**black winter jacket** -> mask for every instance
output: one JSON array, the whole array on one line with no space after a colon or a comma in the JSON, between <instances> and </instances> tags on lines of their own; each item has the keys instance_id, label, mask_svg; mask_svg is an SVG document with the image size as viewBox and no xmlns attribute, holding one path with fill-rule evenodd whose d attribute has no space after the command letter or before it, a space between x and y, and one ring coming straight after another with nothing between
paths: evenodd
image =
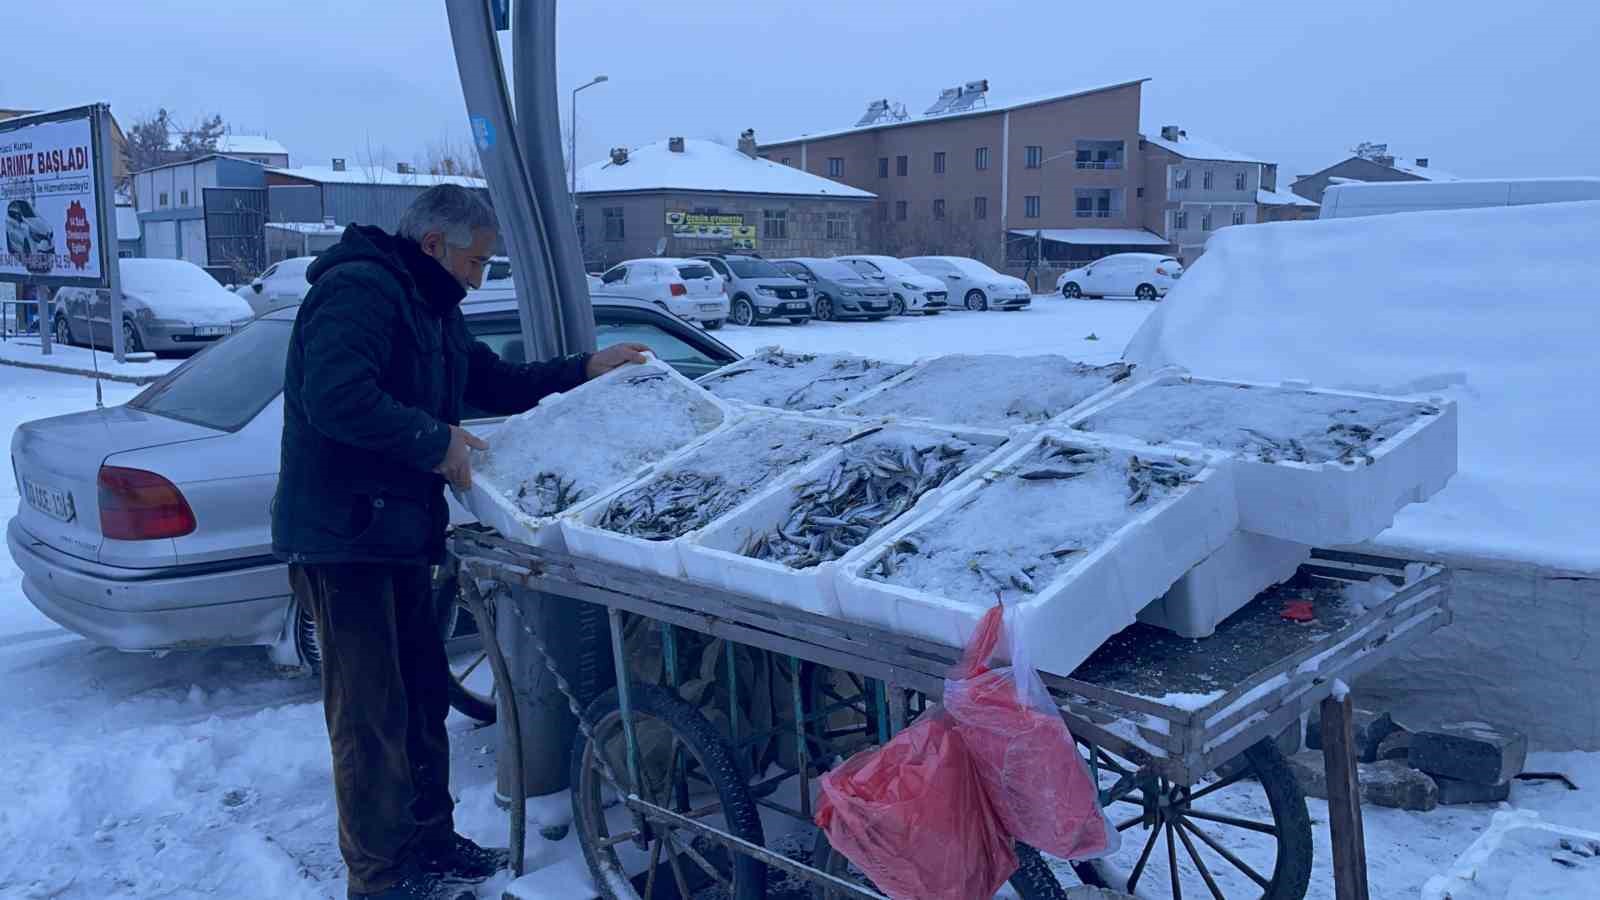
<instances>
[{"instance_id":1,"label":"black winter jacket","mask_svg":"<svg viewBox=\"0 0 1600 900\"><path fill-rule=\"evenodd\" d=\"M414 243L372 227L349 226L340 243L321 256L307 271L312 286L298 313L291 339L285 373L280 477L272 509L273 553L285 561L303 563L369 562L422 565L442 561L448 518L443 478L432 470L443 461L450 439L449 425L459 424L464 402L497 416L528 410L546 395L569 389L583 382L587 354L527 365L509 364L468 334L458 306L466 293L453 277Z\"/></svg>"}]
</instances>

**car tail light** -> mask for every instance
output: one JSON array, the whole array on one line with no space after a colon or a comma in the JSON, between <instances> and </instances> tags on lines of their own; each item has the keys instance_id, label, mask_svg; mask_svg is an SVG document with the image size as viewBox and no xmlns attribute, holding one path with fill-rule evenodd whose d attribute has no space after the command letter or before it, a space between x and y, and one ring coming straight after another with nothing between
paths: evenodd
<instances>
[{"instance_id":1,"label":"car tail light","mask_svg":"<svg viewBox=\"0 0 1600 900\"><path fill-rule=\"evenodd\" d=\"M174 538L192 533L196 528L196 520L191 508L177 487L164 477L144 470L102 465L98 474L98 498L102 534L108 539L136 541Z\"/></svg>"},{"instance_id":2,"label":"car tail light","mask_svg":"<svg viewBox=\"0 0 1600 900\"><path fill-rule=\"evenodd\" d=\"M686 286L683 284L678 282L674 282L669 285L669 289L671 296L684 296L687 292Z\"/></svg>"},{"instance_id":3,"label":"car tail light","mask_svg":"<svg viewBox=\"0 0 1600 900\"><path fill-rule=\"evenodd\" d=\"M1166 268L1161 266L1156 267L1156 274L1165 276L1170 274Z\"/></svg>"}]
</instances>

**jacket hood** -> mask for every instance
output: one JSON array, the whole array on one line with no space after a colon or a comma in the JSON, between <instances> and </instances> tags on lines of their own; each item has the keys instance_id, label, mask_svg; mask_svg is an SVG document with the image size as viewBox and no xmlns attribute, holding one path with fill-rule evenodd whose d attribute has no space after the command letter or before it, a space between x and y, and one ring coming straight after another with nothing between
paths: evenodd
<instances>
[{"instance_id":1,"label":"jacket hood","mask_svg":"<svg viewBox=\"0 0 1600 900\"><path fill-rule=\"evenodd\" d=\"M379 264L395 274L407 288L415 291L439 315L458 305L466 294L465 290L437 261L426 255L413 241L389 234L375 226L348 225L339 242L321 255L308 267L306 277L313 285L335 267L346 262L363 261Z\"/></svg>"}]
</instances>

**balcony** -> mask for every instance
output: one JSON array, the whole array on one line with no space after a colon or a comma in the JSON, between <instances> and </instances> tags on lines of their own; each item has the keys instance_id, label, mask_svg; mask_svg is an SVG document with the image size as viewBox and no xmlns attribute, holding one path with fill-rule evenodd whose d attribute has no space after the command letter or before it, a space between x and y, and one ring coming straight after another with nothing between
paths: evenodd
<instances>
[{"instance_id":1,"label":"balcony","mask_svg":"<svg viewBox=\"0 0 1600 900\"><path fill-rule=\"evenodd\" d=\"M1074 216L1081 219L1101 219L1120 218L1123 214L1123 190L1114 188L1093 189L1089 188L1075 189Z\"/></svg>"},{"instance_id":2,"label":"balcony","mask_svg":"<svg viewBox=\"0 0 1600 900\"><path fill-rule=\"evenodd\" d=\"M1075 151L1075 168L1082 170L1121 170L1124 166L1124 142L1119 140L1077 140Z\"/></svg>"}]
</instances>

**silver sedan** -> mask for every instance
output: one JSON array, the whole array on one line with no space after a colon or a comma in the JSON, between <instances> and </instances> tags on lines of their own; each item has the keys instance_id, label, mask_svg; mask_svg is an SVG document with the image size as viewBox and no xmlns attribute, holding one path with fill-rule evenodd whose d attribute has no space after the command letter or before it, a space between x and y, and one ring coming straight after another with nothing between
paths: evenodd
<instances>
[{"instance_id":1,"label":"silver sedan","mask_svg":"<svg viewBox=\"0 0 1600 900\"><path fill-rule=\"evenodd\" d=\"M29 600L50 619L96 643L131 651L182 649L229 645L264 645L281 665L316 665L318 652L308 613L294 608L285 567L270 554L269 508L277 483L282 421L281 386L296 305L264 315L173 371L124 405L28 422L15 431L10 449L21 500L6 540ZM698 377L739 358L735 352L700 330L635 299L601 295L593 299L600 344L641 341L688 377ZM463 306L469 330L507 360L524 360L516 303L509 291L475 293ZM453 635L456 625L448 572L440 572L441 627ZM456 706L479 718L492 718L494 707L482 698L462 697L457 684ZM467 417L480 432L495 421L480 414ZM472 519L451 501L455 523Z\"/></svg>"},{"instance_id":2,"label":"silver sedan","mask_svg":"<svg viewBox=\"0 0 1600 900\"><path fill-rule=\"evenodd\" d=\"M180 259L123 259L118 261L123 300L120 323L112 323L109 296L105 291L67 287L56 292L52 328L55 340L63 344L91 343L101 348L111 347L113 327L121 327L127 351L177 352L198 350L232 333L254 315L248 301L223 287L198 266Z\"/></svg>"}]
</instances>

